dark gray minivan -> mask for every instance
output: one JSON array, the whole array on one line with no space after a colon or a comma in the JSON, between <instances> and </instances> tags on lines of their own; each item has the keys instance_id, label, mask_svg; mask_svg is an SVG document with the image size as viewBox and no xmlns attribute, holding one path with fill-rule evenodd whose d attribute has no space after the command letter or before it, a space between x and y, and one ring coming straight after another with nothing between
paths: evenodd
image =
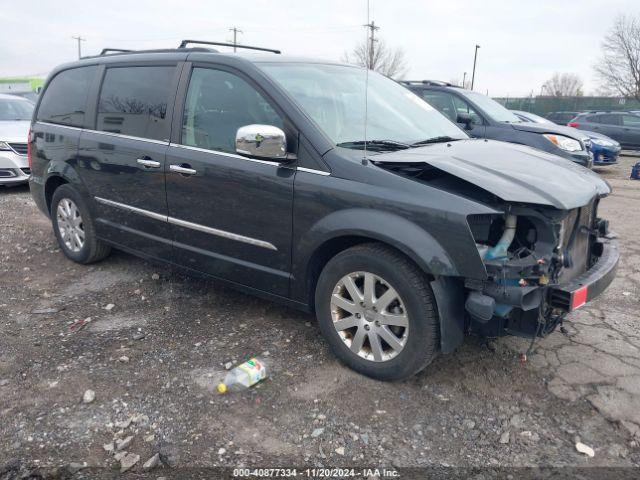
<instances>
[{"instance_id":1,"label":"dark gray minivan","mask_svg":"<svg viewBox=\"0 0 640 480\"><path fill-rule=\"evenodd\" d=\"M547 153L524 146L469 138L461 129L404 87L378 74L349 65L263 53L248 55L229 54L183 45L178 49L100 55L59 67L48 77L32 123L28 147L32 173L29 185L37 205L49 217L63 253L83 265L103 259L114 248L226 282L241 289L316 314L322 332L338 358L362 374L385 380L405 378L425 367L439 353L450 353L470 330L492 336L515 334L533 337L549 334L570 312L600 294L613 281L619 252L598 212L599 200L610 193L610 187L591 171Z\"/></svg>"},{"instance_id":2,"label":"dark gray minivan","mask_svg":"<svg viewBox=\"0 0 640 480\"><path fill-rule=\"evenodd\" d=\"M428 80L424 81L402 81L404 85L437 109L452 121L458 123L470 136L491 139L530 146L568 159L588 168L592 166L592 156L589 149L590 141L588 136L574 129L554 124L542 124L524 121L496 101L485 95L447 83Z\"/></svg>"}]
</instances>

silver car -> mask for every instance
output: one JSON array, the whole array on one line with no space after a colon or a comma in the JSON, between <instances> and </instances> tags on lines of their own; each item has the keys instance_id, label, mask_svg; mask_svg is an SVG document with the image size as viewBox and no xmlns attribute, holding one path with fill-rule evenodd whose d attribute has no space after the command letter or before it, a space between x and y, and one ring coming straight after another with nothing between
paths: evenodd
<instances>
[{"instance_id":1,"label":"silver car","mask_svg":"<svg viewBox=\"0 0 640 480\"><path fill-rule=\"evenodd\" d=\"M27 154L27 144L29 127L34 107L32 102L24 98L12 95L0 94L0 185L10 185L24 183L28 181L30 173Z\"/></svg>"}]
</instances>

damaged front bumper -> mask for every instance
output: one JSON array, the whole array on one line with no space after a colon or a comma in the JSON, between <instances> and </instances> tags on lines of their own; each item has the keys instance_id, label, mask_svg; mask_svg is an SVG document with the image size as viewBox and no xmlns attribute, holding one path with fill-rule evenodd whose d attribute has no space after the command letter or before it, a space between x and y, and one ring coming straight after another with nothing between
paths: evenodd
<instances>
[{"instance_id":1,"label":"damaged front bumper","mask_svg":"<svg viewBox=\"0 0 640 480\"><path fill-rule=\"evenodd\" d=\"M523 280L496 277L479 285L475 282L465 282L465 286L470 290L465 301L465 308L470 318L469 330L492 337L510 334L524 337L543 336L553 331L568 313L579 308L599 295L609 286L615 277L619 259L619 250L617 241L610 235L598 239L592 247L592 252L597 259L588 270L567 282L558 284L534 285Z\"/></svg>"},{"instance_id":2,"label":"damaged front bumper","mask_svg":"<svg viewBox=\"0 0 640 480\"><path fill-rule=\"evenodd\" d=\"M597 245L601 252L599 259L588 271L569 282L563 285L554 286L549 288L549 305L554 308L569 312L577 309L598 296L608 287L615 277L619 260L619 250L617 241L613 238L606 238L598 241Z\"/></svg>"}]
</instances>

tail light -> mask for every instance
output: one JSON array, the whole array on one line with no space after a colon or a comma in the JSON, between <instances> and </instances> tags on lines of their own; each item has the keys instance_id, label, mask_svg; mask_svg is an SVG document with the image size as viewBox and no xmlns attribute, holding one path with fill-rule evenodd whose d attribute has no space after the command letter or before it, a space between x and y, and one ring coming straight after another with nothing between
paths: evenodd
<instances>
[{"instance_id":1,"label":"tail light","mask_svg":"<svg viewBox=\"0 0 640 480\"><path fill-rule=\"evenodd\" d=\"M29 131L27 139L27 153L29 169L31 170L32 168L32 149L31 145L32 141L32 133L30 128Z\"/></svg>"},{"instance_id":2,"label":"tail light","mask_svg":"<svg viewBox=\"0 0 640 480\"><path fill-rule=\"evenodd\" d=\"M575 128L579 128L579 123L577 122L569 122L567 125L567 126Z\"/></svg>"}]
</instances>

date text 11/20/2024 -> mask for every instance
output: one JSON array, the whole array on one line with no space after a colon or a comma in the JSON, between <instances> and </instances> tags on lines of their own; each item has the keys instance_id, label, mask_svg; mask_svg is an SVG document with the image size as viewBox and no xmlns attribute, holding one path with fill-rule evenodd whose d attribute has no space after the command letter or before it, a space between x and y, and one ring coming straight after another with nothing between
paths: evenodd
<instances>
[{"instance_id":1,"label":"date text 11/20/2024","mask_svg":"<svg viewBox=\"0 0 640 480\"><path fill-rule=\"evenodd\" d=\"M393 469L379 468L364 468L360 469L350 468L307 468L303 469L289 468L268 468L246 469L242 468L233 470L233 477L244 478L275 478L279 477L328 478L398 478L400 475L398 471Z\"/></svg>"}]
</instances>

